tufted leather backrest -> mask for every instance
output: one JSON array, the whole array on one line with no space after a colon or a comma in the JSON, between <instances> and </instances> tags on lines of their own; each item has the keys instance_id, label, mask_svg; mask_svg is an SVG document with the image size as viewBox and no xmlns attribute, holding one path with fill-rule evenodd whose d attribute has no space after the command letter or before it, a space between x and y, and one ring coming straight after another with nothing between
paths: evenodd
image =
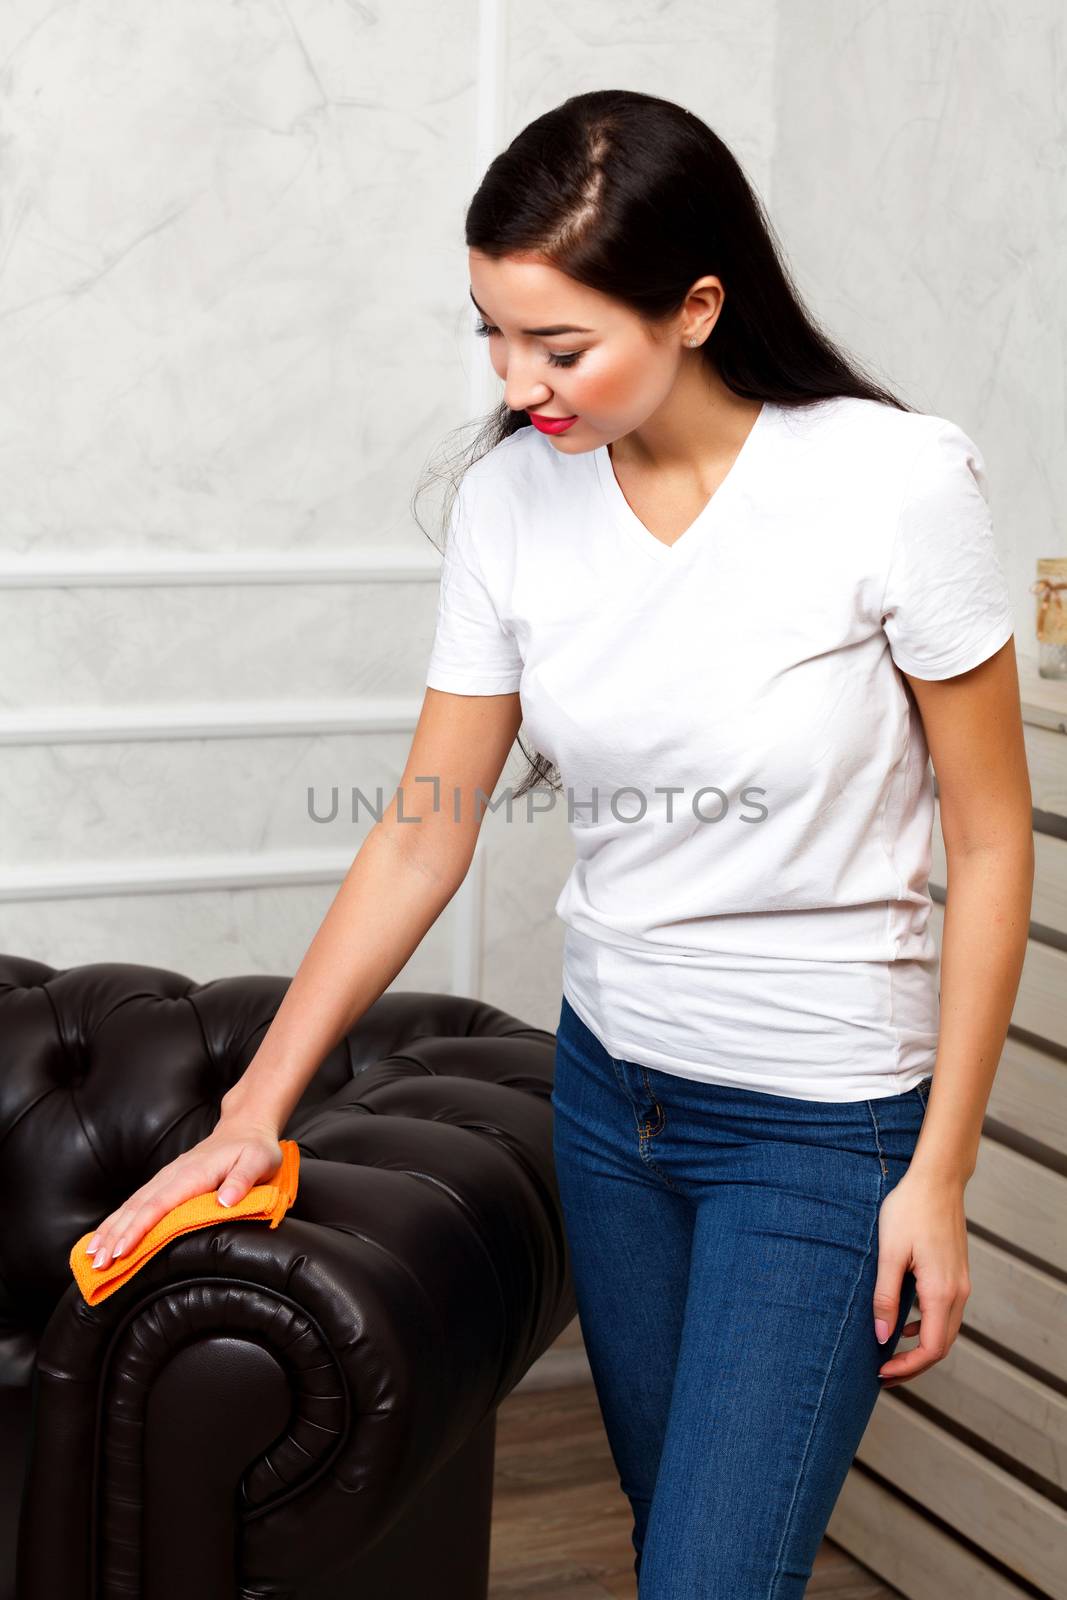
<instances>
[{"instance_id":1,"label":"tufted leather backrest","mask_svg":"<svg viewBox=\"0 0 1067 1600\"><path fill-rule=\"evenodd\" d=\"M38 1339L60 1296L73 1285L68 1259L72 1244L174 1157L206 1137L218 1119L221 1098L247 1068L291 980L280 976L238 976L200 983L169 969L107 961L59 969L29 958L0 955L0 1389L28 1384ZM281 1133L294 1138L316 1108L367 1068L422 1044L423 1053L457 1038L485 1035L537 1042L522 1088L546 1098L551 1094L551 1036L475 999L396 990L381 997L322 1063ZM416 1077L426 1069L409 1061Z\"/></svg>"}]
</instances>

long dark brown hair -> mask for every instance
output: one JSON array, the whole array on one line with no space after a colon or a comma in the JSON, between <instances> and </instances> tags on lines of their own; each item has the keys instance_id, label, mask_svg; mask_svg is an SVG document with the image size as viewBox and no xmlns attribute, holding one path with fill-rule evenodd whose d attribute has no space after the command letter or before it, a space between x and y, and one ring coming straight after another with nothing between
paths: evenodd
<instances>
[{"instance_id":1,"label":"long dark brown hair","mask_svg":"<svg viewBox=\"0 0 1067 1600\"><path fill-rule=\"evenodd\" d=\"M737 396L795 408L839 395L868 399L908 411L914 409L866 374L834 344L805 307L785 265L784 253L761 202L728 147L699 117L676 103L641 92L611 89L578 94L533 121L492 161L468 208L465 220L466 245L493 259L534 252L563 274L624 304L654 326L678 315L695 280L711 273L721 278L725 295L714 329L698 353ZM444 476L450 487L444 514L445 530L463 471L520 428L532 426L525 411L513 411L502 401L441 472L435 465L416 489L413 507L425 489ZM538 785L560 788L556 765L518 739L530 767L513 799Z\"/></svg>"}]
</instances>

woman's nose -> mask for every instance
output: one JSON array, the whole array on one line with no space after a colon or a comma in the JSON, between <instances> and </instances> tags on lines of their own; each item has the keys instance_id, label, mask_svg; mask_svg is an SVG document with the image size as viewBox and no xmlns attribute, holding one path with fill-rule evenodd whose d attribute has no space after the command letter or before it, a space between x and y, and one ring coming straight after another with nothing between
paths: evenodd
<instances>
[{"instance_id":1,"label":"woman's nose","mask_svg":"<svg viewBox=\"0 0 1067 1600\"><path fill-rule=\"evenodd\" d=\"M504 382L504 402L512 411L547 409L551 404L551 393L544 385L524 374L522 361L513 357L507 363L501 376Z\"/></svg>"},{"instance_id":2,"label":"woman's nose","mask_svg":"<svg viewBox=\"0 0 1067 1600\"><path fill-rule=\"evenodd\" d=\"M551 396L545 397L534 394L528 389L509 389L506 384L504 397L505 403L511 411L540 411L548 408L551 403Z\"/></svg>"}]
</instances>

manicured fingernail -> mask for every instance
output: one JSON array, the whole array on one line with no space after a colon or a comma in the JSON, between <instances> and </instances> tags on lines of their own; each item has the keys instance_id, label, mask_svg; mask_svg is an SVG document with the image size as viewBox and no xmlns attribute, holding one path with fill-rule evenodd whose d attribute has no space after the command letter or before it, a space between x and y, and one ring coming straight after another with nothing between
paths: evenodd
<instances>
[{"instance_id":1,"label":"manicured fingernail","mask_svg":"<svg viewBox=\"0 0 1067 1600\"><path fill-rule=\"evenodd\" d=\"M876 1337L879 1343L885 1343L888 1339L890 1330L888 1324L884 1321L880 1319L875 1319L875 1327Z\"/></svg>"},{"instance_id":2,"label":"manicured fingernail","mask_svg":"<svg viewBox=\"0 0 1067 1600\"><path fill-rule=\"evenodd\" d=\"M120 1240L115 1249L112 1255L116 1258L123 1254L125 1247L125 1240Z\"/></svg>"},{"instance_id":3,"label":"manicured fingernail","mask_svg":"<svg viewBox=\"0 0 1067 1600\"><path fill-rule=\"evenodd\" d=\"M94 1260L94 1269L100 1269L106 1262L108 1252L105 1247L96 1253Z\"/></svg>"},{"instance_id":4,"label":"manicured fingernail","mask_svg":"<svg viewBox=\"0 0 1067 1600\"><path fill-rule=\"evenodd\" d=\"M90 1255L94 1254L99 1244L99 1234L94 1234L92 1238L86 1246L86 1253Z\"/></svg>"}]
</instances>

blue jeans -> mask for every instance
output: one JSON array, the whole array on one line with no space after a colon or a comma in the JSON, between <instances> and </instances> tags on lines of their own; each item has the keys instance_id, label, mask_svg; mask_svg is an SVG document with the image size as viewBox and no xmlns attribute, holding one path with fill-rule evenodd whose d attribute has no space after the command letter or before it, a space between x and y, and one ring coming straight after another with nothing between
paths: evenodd
<instances>
[{"instance_id":1,"label":"blue jeans","mask_svg":"<svg viewBox=\"0 0 1067 1600\"><path fill-rule=\"evenodd\" d=\"M912 1307L915 1276L904 1274L898 1319L885 1346L875 1339L873 1309L880 1203L908 1169L925 1111L928 1084L883 1098L827 1103L692 1080L611 1056L563 997L552 1094L554 1158L581 1327L611 1453L631 1509L640 1600L789 1600L803 1595L818 1547L879 1393L878 1369L891 1355Z\"/></svg>"}]
</instances>

